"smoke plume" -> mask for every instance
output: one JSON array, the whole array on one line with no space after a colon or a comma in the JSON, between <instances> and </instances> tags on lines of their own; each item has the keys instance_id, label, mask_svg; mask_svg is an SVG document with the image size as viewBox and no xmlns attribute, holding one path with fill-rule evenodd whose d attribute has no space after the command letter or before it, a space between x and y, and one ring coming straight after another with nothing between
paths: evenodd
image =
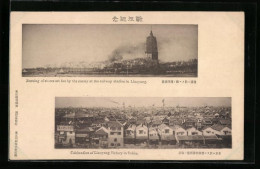
<instances>
[{"instance_id":1,"label":"smoke plume","mask_svg":"<svg viewBox=\"0 0 260 169\"><path fill-rule=\"evenodd\" d=\"M127 44L122 45L117 48L108 56L108 60L111 62L119 61L124 60L133 59L138 58L145 57L145 43L141 43L137 45Z\"/></svg>"}]
</instances>

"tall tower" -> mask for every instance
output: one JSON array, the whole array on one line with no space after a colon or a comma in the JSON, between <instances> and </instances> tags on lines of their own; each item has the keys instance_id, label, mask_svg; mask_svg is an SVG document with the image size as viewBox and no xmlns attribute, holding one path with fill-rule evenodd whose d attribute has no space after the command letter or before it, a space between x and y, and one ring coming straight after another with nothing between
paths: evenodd
<instances>
[{"instance_id":1,"label":"tall tower","mask_svg":"<svg viewBox=\"0 0 260 169\"><path fill-rule=\"evenodd\" d=\"M151 29L150 36L147 37L146 42L146 52L145 52L147 56L153 60L158 60L158 52L157 45L157 41L155 36L153 36L153 33Z\"/></svg>"}]
</instances>

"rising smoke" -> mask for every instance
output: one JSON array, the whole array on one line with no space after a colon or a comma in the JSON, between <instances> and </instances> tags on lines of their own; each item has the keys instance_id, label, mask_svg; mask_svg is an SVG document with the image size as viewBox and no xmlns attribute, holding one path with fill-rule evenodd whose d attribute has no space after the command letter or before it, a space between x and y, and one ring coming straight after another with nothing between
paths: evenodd
<instances>
[{"instance_id":1,"label":"rising smoke","mask_svg":"<svg viewBox=\"0 0 260 169\"><path fill-rule=\"evenodd\" d=\"M117 48L108 56L108 60L111 62L119 61L124 60L139 58L145 57L145 43L141 43L137 45L127 44L122 45Z\"/></svg>"},{"instance_id":2,"label":"rising smoke","mask_svg":"<svg viewBox=\"0 0 260 169\"><path fill-rule=\"evenodd\" d=\"M188 61L188 60L197 58L197 47L198 49L197 39L190 41L184 38L179 38L175 37L171 39L167 38L157 38L157 43L159 55L159 60L163 62L182 61ZM145 44L144 42L142 43L137 44L139 45L125 44L120 46L113 51L108 57L108 61L111 62L126 60L130 59L143 58L145 57Z\"/></svg>"}]
</instances>

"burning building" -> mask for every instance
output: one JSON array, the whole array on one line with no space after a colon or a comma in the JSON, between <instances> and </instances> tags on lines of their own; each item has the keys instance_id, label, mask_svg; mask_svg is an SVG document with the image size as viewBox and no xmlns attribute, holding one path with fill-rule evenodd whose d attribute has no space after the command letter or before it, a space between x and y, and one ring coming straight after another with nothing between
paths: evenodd
<instances>
[{"instance_id":1,"label":"burning building","mask_svg":"<svg viewBox=\"0 0 260 169\"><path fill-rule=\"evenodd\" d=\"M147 37L146 42L146 52L145 52L149 59L150 57L152 60L156 60L157 62L158 58L158 52L157 45L157 41L155 35L154 37L151 29L150 36Z\"/></svg>"}]
</instances>

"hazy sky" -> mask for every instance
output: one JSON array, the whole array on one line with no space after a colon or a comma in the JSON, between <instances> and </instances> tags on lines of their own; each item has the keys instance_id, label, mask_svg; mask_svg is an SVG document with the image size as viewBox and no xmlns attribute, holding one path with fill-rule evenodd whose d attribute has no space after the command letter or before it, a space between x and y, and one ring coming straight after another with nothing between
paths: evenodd
<instances>
[{"instance_id":1,"label":"hazy sky","mask_svg":"<svg viewBox=\"0 0 260 169\"><path fill-rule=\"evenodd\" d=\"M75 107L122 107L124 102L126 107L129 106L141 107L144 106L144 107L151 106L154 104L156 106L162 106L162 101L164 98L165 104L165 106L178 106L176 105L183 106L231 106L231 98L205 97L194 97L186 98L182 97L174 98L167 98L153 97L149 98L131 97L128 98L126 97L76 97L57 97L55 100L55 106L58 107L70 107L68 106Z\"/></svg>"},{"instance_id":2,"label":"hazy sky","mask_svg":"<svg viewBox=\"0 0 260 169\"><path fill-rule=\"evenodd\" d=\"M132 54L127 56L122 56L126 59L146 56L145 55L145 45L146 37L150 35L151 25L135 24L130 25L116 24L99 25L93 24L84 25L76 24L75 25L71 24L66 25L60 24L51 25L39 24L23 24L23 47L22 51L23 57L23 68L30 68L34 67L45 66L49 64L54 65L59 65L63 63L74 62L91 62L107 60L113 51L123 46L136 47L139 49ZM159 55L159 60L166 61L187 60L197 58L198 52L198 25L152 25L153 34L157 38Z\"/></svg>"}]
</instances>

